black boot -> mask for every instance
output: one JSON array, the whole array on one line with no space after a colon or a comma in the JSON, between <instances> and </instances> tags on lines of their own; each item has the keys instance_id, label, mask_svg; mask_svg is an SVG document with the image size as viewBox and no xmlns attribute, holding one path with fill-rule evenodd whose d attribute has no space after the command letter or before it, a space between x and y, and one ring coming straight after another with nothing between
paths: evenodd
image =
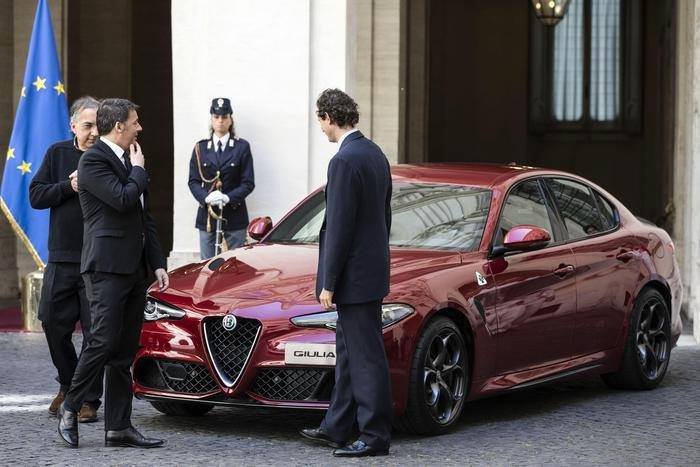
<instances>
[{"instance_id":1,"label":"black boot","mask_svg":"<svg viewBox=\"0 0 700 467\"><path fill-rule=\"evenodd\" d=\"M57 414L58 422L58 433L61 438L69 447L76 448L78 447L79 437L78 432L77 413L67 409L64 401L59 407Z\"/></svg>"}]
</instances>

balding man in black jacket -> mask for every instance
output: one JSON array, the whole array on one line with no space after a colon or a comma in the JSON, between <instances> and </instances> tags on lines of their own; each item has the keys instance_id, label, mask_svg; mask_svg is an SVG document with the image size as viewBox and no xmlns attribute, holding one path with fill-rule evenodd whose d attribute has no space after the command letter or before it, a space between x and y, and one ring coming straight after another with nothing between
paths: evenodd
<instances>
[{"instance_id":1,"label":"balding man in black jacket","mask_svg":"<svg viewBox=\"0 0 700 467\"><path fill-rule=\"evenodd\" d=\"M81 157L78 168L79 194L84 221L84 241L81 260L81 268L90 305L92 321L91 336L87 346L81 354L70 388L58 413L59 420L58 431L63 441L71 447L78 447L78 431L76 421L76 410L82 403L101 368L105 367L105 446L160 447L164 441L144 437L131 424L132 390L131 365L137 350L145 306L148 270L153 269L162 291L167 288L169 281L154 222L148 211L147 176L144 157L136 140L140 129L136 105L125 99L104 99L97 110L97 125L101 138Z\"/></svg>"},{"instance_id":2,"label":"balding man in black jacket","mask_svg":"<svg viewBox=\"0 0 700 467\"><path fill-rule=\"evenodd\" d=\"M60 387L48 410L51 415L55 416L71 383L78 359L72 339L77 321L81 323L83 349L88 342L91 322L89 309L83 280L80 274L80 263L82 244L82 214L78 197L77 174L78 162L83 153L94 144L98 136L96 124L96 113L99 103L93 97L85 96L76 100L71 107L71 129L75 135L73 139L56 143L49 148L29 188L29 203L36 209L50 209L50 219L48 243L49 257L45 269L38 316L42 323L52 361L57 370ZM95 380L78 413L78 422L97 422L97 410L101 404L102 384L101 373Z\"/></svg>"},{"instance_id":3,"label":"balding man in black jacket","mask_svg":"<svg viewBox=\"0 0 700 467\"><path fill-rule=\"evenodd\" d=\"M303 436L335 447L334 456L357 457L389 454L392 408L388 364L383 343L381 311L382 300L389 292L389 233L391 225L391 202L392 187L389 163L380 148L354 128L359 120L357 105L350 96L337 89L327 89L317 99L317 114L321 128L331 142L338 142L339 149L328 165L325 215L320 234L319 259L316 290L320 303L329 310L335 302L337 309L335 385L331 397L330 406L320 427L301 430ZM347 445L355 421L360 431L359 439Z\"/></svg>"}]
</instances>

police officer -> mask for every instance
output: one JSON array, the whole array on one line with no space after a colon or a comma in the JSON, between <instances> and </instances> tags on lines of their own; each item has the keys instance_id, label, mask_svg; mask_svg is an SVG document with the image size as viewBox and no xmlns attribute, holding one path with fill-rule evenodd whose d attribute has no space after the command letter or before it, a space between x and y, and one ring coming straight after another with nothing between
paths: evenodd
<instances>
[{"instance_id":1,"label":"police officer","mask_svg":"<svg viewBox=\"0 0 700 467\"><path fill-rule=\"evenodd\" d=\"M210 111L211 116L210 137L197 142L193 151L190 164L189 187L194 197L200 205L197 213L196 226L200 235L200 251L201 259L207 259L215 255L216 230L217 218L221 217L221 224L228 249L236 248L244 243L246 238L246 228L249 222L245 198L255 189L253 163L249 142L236 136L230 99L220 97L212 100ZM223 213L218 207L223 205Z\"/></svg>"},{"instance_id":2,"label":"police officer","mask_svg":"<svg viewBox=\"0 0 700 467\"><path fill-rule=\"evenodd\" d=\"M51 415L56 415L58 408L63 401L74 374L78 359L72 340L72 336L77 322L81 322L84 348L89 339L91 320L83 279L80 274L80 265L83 240L83 218L78 198L77 170L79 160L84 152L94 144L97 138L96 113L99 103L93 97L85 96L76 100L71 108L71 129L76 136L71 140L59 142L49 148L29 188L29 200L34 209L50 209L49 248L49 259L45 269L39 309L39 315L46 338L53 363L58 372L59 392L51 403L48 410ZM97 411L102 393L103 378L101 370L78 413L78 422L93 422L97 420Z\"/></svg>"}]
</instances>

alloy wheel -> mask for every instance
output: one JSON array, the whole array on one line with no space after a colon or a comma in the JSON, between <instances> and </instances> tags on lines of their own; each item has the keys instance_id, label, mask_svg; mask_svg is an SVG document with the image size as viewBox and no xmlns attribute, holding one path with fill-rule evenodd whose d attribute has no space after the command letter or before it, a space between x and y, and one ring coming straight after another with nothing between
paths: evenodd
<instances>
[{"instance_id":1,"label":"alloy wheel","mask_svg":"<svg viewBox=\"0 0 700 467\"><path fill-rule=\"evenodd\" d=\"M656 298L652 298L645 303L641 311L637 332L636 343L639 362L642 371L647 378L651 380L656 379L659 375L663 374L668 363L669 343L669 337L666 330L667 326L667 319L665 308Z\"/></svg>"},{"instance_id":2,"label":"alloy wheel","mask_svg":"<svg viewBox=\"0 0 700 467\"><path fill-rule=\"evenodd\" d=\"M453 329L445 329L433 338L426 354L424 365L424 379L425 401L432 416L438 424L446 425L452 422L455 416L459 414L463 401L466 384L465 351L462 339Z\"/></svg>"}]
</instances>

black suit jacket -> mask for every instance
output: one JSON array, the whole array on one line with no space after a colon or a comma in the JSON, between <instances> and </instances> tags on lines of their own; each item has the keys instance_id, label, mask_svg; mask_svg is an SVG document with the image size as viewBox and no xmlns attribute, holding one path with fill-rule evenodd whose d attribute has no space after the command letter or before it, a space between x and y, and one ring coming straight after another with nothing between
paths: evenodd
<instances>
[{"instance_id":1,"label":"black suit jacket","mask_svg":"<svg viewBox=\"0 0 700 467\"><path fill-rule=\"evenodd\" d=\"M135 273L144 255L147 262L152 270L167 267L157 236L155 223L148 211L147 174L144 168L135 166L128 172L123 162L106 143L99 140L80 157L78 168L79 198L84 220L83 235L83 246L81 258L81 272L103 272L123 274ZM144 194L144 208L140 198Z\"/></svg>"},{"instance_id":2,"label":"black suit jacket","mask_svg":"<svg viewBox=\"0 0 700 467\"><path fill-rule=\"evenodd\" d=\"M349 135L344 139L338 152L329 163L325 193L326 209L319 240L319 258L316 291L318 296L323 288L334 292L333 301L342 304L362 303L382 299L389 292L389 235L391 224L391 209L390 205L392 189L390 167L386 157L378 146L358 131Z\"/></svg>"}]
</instances>

